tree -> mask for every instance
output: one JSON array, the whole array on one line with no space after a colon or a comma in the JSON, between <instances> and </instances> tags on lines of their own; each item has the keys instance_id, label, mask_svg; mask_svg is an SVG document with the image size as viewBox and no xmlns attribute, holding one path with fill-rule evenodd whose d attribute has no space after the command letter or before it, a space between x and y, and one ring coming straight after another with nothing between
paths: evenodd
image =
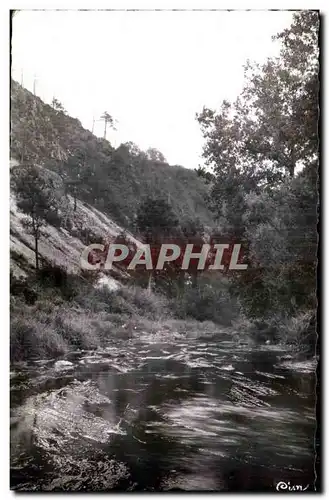
<instances>
[{"instance_id":1,"label":"tree","mask_svg":"<svg viewBox=\"0 0 329 500\"><path fill-rule=\"evenodd\" d=\"M243 227L240 223L246 209L245 194L257 192L280 185L287 176L293 178L297 167L304 168L317 156L318 142L317 132L318 124L318 49L317 42L319 23L318 13L303 11L294 15L294 21L291 28L276 36L282 43L280 58L270 59L263 65L247 64L245 70L245 86L241 94L234 104L224 101L219 112L206 108L197 116L205 141L203 155L206 165L213 168L215 180L212 186L211 199L211 207L230 233L236 228L238 236L243 235Z\"/></svg>"},{"instance_id":2,"label":"tree","mask_svg":"<svg viewBox=\"0 0 329 500\"><path fill-rule=\"evenodd\" d=\"M136 227L142 235L147 243L154 243L165 240L178 226L178 220L170 204L163 198L154 198L149 195L141 204L138 210L136 220Z\"/></svg>"},{"instance_id":3,"label":"tree","mask_svg":"<svg viewBox=\"0 0 329 500\"><path fill-rule=\"evenodd\" d=\"M67 112L61 102L54 97L53 98L51 105L55 111L60 112L64 114L68 113Z\"/></svg>"},{"instance_id":4,"label":"tree","mask_svg":"<svg viewBox=\"0 0 329 500\"><path fill-rule=\"evenodd\" d=\"M61 200L63 193L63 187L57 175L34 165L22 165L13 168L11 172L11 182L17 197L17 205L28 217L25 222L26 227L30 230L34 238L35 265L37 270L39 269L39 252L38 248L41 231L42 226L47 222L57 226L60 221L60 214Z\"/></svg>"},{"instance_id":5,"label":"tree","mask_svg":"<svg viewBox=\"0 0 329 500\"><path fill-rule=\"evenodd\" d=\"M166 159L162 153L158 150L155 148L151 148L151 147L147 149L146 154L147 158L152 161L166 163Z\"/></svg>"},{"instance_id":6,"label":"tree","mask_svg":"<svg viewBox=\"0 0 329 500\"><path fill-rule=\"evenodd\" d=\"M214 175L210 172L206 170L205 166L198 166L198 168L196 169L194 169L198 177L200 177L204 179L206 183L206 184L210 184L213 180L214 179Z\"/></svg>"},{"instance_id":7,"label":"tree","mask_svg":"<svg viewBox=\"0 0 329 500\"><path fill-rule=\"evenodd\" d=\"M143 152L133 141L129 141L127 142L122 144L121 146L125 147L129 153L132 157L138 157L143 154Z\"/></svg>"},{"instance_id":8,"label":"tree","mask_svg":"<svg viewBox=\"0 0 329 500\"><path fill-rule=\"evenodd\" d=\"M146 243L152 246L152 250L157 254L162 242L168 242L168 239L177 231L178 225L178 220L175 215L173 210L166 200L159 198L147 197L141 204L138 210L136 220L136 227ZM151 291L152 278L153 274L153 270L149 272L148 287L148 291Z\"/></svg>"},{"instance_id":9,"label":"tree","mask_svg":"<svg viewBox=\"0 0 329 500\"><path fill-rule=\"evenodd\" d=\"M281 57L269 59L263 65L247 63L245 67L245 85L241 95L233 104L224 101L219 113L206 108L197 117L202 129L206 142L203 155L208 165L213 165L217 174L219 170L227 172L237 170L241 173L247 173L256 183L282 181L285 175L294 176L296 166L311 161L317 151L318 89L318 40L319 18L316 12L304 11L294 15L294 21L292 27L275 37L282 41Z\"/></svg>"},{"instance_id":10,"label":"tree","mask_svg":"<svg viewBox=\"0 0 329 500\"><path fill-rule=\"evenodd\" d=\"M77 150L74 154L69 157L67 161L67 166L69 170L69 178L65 182L70 189L73 195L74 205L73 209L75 213L76 211L77 203L77 199L78 189L81 184L83 175L83 171L86 163L86 155L85 151Z\"/></svg>"},{"instance_id":11,"label":"tree","mask_svg":"<svg viewBox=\"0 0 329 500\"><path fill-rule=\"evenodd\" d=\"M292 26L276 36L281 42L280 56L266 61L263 65L247 64L245 70L245 85L241 94L234 103L224 101L219 112L206 108L197 116L205 141L203 155L206 166L212 168L214 174L210 195L210 205L220 223L224 235L248 245L246 255L249 270L233 274L231 280L232 289L239 297L248 315L252 317L263 317L277 312L297 315L298 310L315 309L316 265L317 179L318 159L319 77L318 46L319 16L317 12L302 11L294 14Z\"/></svg>"},{"instance_id":12,"label":"tree","mask_svg":"<svg viewBox=\"0 0 329 500\"><path fill-rule=\"evenodd\" d=\"M146 159L146 153L141 150L134 142L131 141L120 144L116 151L116 152L124 161L127 164L131 166L138 165L141 161Z\"/></svg>"},{"instance_id":13,"label":"tree","mask_svg":"<svg viewBox=\"0 0 329 500\"><path fill-rule=\"evenodd\" d=\"M106 139L107 125L109 124L111 128L114 128L114 120L112 116L106 111L102 114L101 119L102 120L104 120L104 134L103 138Z\"/></svg>"}]
</instances>

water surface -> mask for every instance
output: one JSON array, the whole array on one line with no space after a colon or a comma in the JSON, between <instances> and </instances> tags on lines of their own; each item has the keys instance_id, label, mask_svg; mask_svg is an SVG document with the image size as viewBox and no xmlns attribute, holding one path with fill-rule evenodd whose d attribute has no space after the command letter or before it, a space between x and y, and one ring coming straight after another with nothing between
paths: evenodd
<instances>
[{"instance_id":1,"label":"water surface","mask_svg":"<svg viewBox=\"0 0 329 500\"><path fill-rule=\"evenodd\" d=\"M282 348L271 346L256 346L234 341L227 335L216 333L197 339L184 335L167 334L157 336L141 336L130 339L113 338L105 348L89 351L73 351L60 359L31 361L13 366L11 374L11 488L23 491L156 491L177 490L202 491L274 491L279 481L306 487L312 491L314 487L315 383L314 365L311 361L295 363Z\"/></svg>"}]
</instances>

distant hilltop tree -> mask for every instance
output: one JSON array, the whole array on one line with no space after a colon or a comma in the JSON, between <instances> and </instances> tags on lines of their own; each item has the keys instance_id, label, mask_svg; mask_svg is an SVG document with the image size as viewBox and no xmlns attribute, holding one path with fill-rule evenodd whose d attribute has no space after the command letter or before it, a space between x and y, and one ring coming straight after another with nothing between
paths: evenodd
<instances>
[{"instance_id":1,"label":"distant hilltop tree","mask_svg":"<svg viewBox=\"0 0 329 500\"><path fill-rule=\"evenodd\" d=\"M133 156L137 157L143 155L143 151L133 142L131 141L129 141L122 144L128 151L131 156Z\"/></svg>"},{"instance_id":2,"label":"distant hilltop tree","mask_svg":"<svg viewBox=\"0 0 329 500\"><path fill-rule=\"evenodd\" d=\"M62 103L54 97L51 104L54 110L61 112L65 114L67 114L67 112L64 107Z\"/></svg>"},{"instance_id":3,"label":"distant hilltop tree","mask_svg":"<svg viewBox=\"0 0 329 500\"><path fill-rule=\"evenodd\" d=\"M166 159L164 155L158 150L155 148L148 148L146 152L147 158L152 161L166 163Z\"/></svg>"},{"instance_id":4,"label":"distant hilltop tree","mask_svg":"<svg viewBox=\"0 0 329 500\"><path fill-rule=\"evenodd\" d=\"M106 139L107 127L109 123L110 127L114 129L114 120L112 116L106 111L102 114L101 119L102 120L104 120L104 134L103 138Z\"/></svg>"}]
</instances>

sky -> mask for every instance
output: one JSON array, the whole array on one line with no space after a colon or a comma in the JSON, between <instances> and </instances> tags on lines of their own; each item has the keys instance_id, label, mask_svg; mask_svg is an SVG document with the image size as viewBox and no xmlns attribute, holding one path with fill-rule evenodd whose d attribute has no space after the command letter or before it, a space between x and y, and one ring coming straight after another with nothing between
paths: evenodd
<instances>
[{"instance_id":1,"label":"sky","mask_svg":"<svg viewBox=\"0 0 329 500\"><path fill-rule=\"evenodd\" d=\"M12 77L32 91L35 78L36 94L49 104L54 96L61 101L70 115L79 119L85 127L91 130L94 116L96 120L94 133L102 137L104 125L98 118L107 110L116 120L116 131L109 130L107 137L115 147L122 142L133 141L143 150L152 147L159 149L171 164L178 164L195 169L202 161L201 157L203 140L195 115L205 106L218 109L224 99L235 100L243 87L243 66L248 59L260 62L279 53L279 44L270 38L291 24L293 13L288 11L205 11L198 12L150 11L24 11L19 12L14 16L12 34Z\"/></svg>"}]
</instances>

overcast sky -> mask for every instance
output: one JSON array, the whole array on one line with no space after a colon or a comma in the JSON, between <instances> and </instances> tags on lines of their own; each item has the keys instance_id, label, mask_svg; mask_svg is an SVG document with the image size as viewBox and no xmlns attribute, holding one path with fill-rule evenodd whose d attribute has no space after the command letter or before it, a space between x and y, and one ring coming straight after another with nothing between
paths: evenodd
<instances>
[{"instance_id":1,"label":"overcast sky","mask_svg":"<svg viewBox=\"0 0 329 500\"><path fill-rule=\"evenodd\" d=\"M79 118L85 127L91 129L93 117L98 118L105 109L117 119L117 132L110 132L107 137L117 146L122 142L133 141L143 149L154 147L162 151L170 163L193 168L198 166L202 149L202 137L194 115L205 105L218 108L223 99L233 100L240 92L243 82L243 66L247 59L261 61L278 53L279 46L270 37L291 24L292 12L282 11L153 12L73 11L21 11L14 16L12 39L12 77L20 83L23 72L23 85L32 91L34 75L36 75L36 93L49 104L54 97L61 101L70 115ZM102 136L103 126L99 121L95 127L95 133Z\"/></svg>"}]
</instances>

